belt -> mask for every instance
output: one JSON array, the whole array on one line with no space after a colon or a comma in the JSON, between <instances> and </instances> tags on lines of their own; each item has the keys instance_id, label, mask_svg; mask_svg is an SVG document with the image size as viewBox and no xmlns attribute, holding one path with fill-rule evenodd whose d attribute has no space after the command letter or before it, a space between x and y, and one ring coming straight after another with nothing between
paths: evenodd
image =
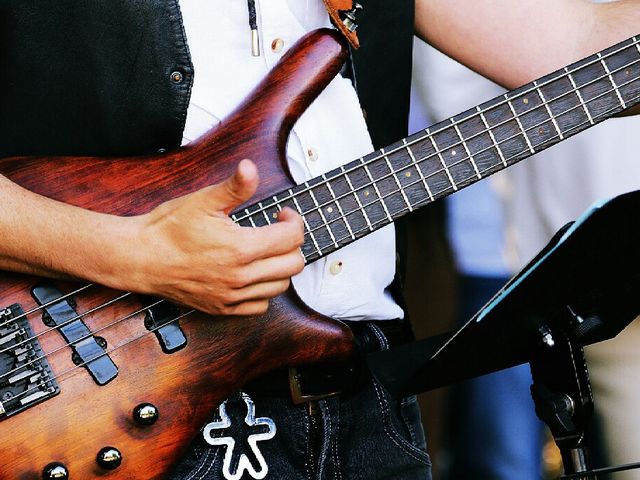
<instances>
[{"instance_id":1,"label":"belt","mask_svg":"<svg viewBox=\"0 0 640 480\"><path fill-rule=\"evenodd\" d=\"M338 365L332 364L321 364L279 369L268 373L246 384L244 390L251 395L271 397L283 397L290 396L294 404L300 404L346 393L355 391L364 385L370 376L364 365L364 357L369 353L386 349L412 341L414 338L408 323L402 320L345 322L353 332L355 340L357 353L351 362Z\"/></svg>"}]
</instances>

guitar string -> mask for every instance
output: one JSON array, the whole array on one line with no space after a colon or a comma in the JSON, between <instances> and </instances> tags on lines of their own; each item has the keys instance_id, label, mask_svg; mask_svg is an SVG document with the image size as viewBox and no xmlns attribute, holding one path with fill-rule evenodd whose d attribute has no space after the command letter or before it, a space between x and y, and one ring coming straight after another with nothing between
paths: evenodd
<instances>
[{"instance_id":1,"label":"guitar string","mask_svg":"<svg viewBox=\"0 0 640 480\"><path fill-rule=\"evenodd\" d=\"M139 309L95 330L93 330L72 342L66 343L51 351L43 353L41 356L29 360L29 362L14 368L10 371L0 375L0 381L12 373L16 373L22 369L49 357L61 350L66 348L93 336L117 324L127 320L147 310L165 302L164 298L157 301L149 305ZM20 342L23 344L36 338L35 336ZM19 345L15 345L10 348L16 348ZM108 306L106 303L101 308ZM89 313L90 312L86 312L82 315Z\"/></svg>"},{"instance_id":2,"label":"guitar string","mask_svg":"<svg viewBox=\"0 0 640 480\"><path fill-rule=\"evenodd\" d=\"M133 294L129 292L122 295L82 313L58 326L51 328L7 348L0 350L0 354L16 348L21 345L25 344L51 331L60 329L74 321L94 312L111 305ZM63 345L51 352L48 352L37 358L12 370L11 372L0 375L0 379L11 373L26 367L68 346L72 346L75 343L91 336L96 333L127 319L129 317L118 320L73 342ZM361 208L357 208L343 215L339 218L327 222L326 227L330 229L329 225L338 221L350 214L359 211L364 211L365 207ZM431 157L426 157L409 165L386 176L387 177L411 168ZM390 192L379 199L366 206L372 205L377 202L386 199L402 190L398 189ZM421 206L430 202L430 198L426 198L411 206L412 208ZM422 183L422 178L402 187L405 189L413 185L418 185ZM434 194L439 196L451 190L456 190L451 186ZM600 97L615 91L615 89L611 89L598 96L591 99L590 102ZM567 110L559 114L558 117L577 108L582 108L582 105L578 105ZM538 148L547 143L556 139L557 135L537 145ZM525 149L511 157L507 160L511 160L528 151L528 149ZM521 132L516 135L508 138L496 144L498 145L523 134ZM346 236L336 240L336 244L349 239L352 236ZM388 219L383 219L373 223L372 228L380 223L385 224ZM456 163L451 165L450 168L469 159L472 157L465 157ZM577 129L590 122L584 122L574 127L566 132ZM472 180L478 177L475 175L462 180L458 183L463 183L468 180ZM145 310L161 303L162 300L152 305L145 308L136 313L140 313ZM544 122L529 128L522 132L528 131L551 120L545 120ZM481 173L483 174L491 170L500 164L495 165L485 169ZM396 215L403 213L409 208L408 205L401 210L393 214ZM308 232L312 233L326 226L322 225ZM354 236L357 234L363 233L369 230L368 228L355 232ZM615 111L618 107L606 111L600 115L605 115L611 111ZM371 183L356 189L356 192L371 185ZM618 89L636 80L631 80L625 84L621 84ZM316 210L315 208L304 213L307 214ZM49 303L55 303L62 300L62 298ZM445 170L441 170L430 175L431 176L439 172L441 173ZM475 155L482 153L479 150ZM318 254L323 255L321 251L318 251ZM328 204L334 203L332 199ZM428 176L424 178L430 178Z\"/></svg>"},{"instance_id":3,"label":"guitar string","mask_svg":"<svg viewBox=\"0 0 640 480\"><path fill-rule=\"evenodd\" d=\"M572 70L562 70L565 72L556 77L535 85L531 88L483 109L477 110L470 116L453 121L438 130L432 131L425 135L376 157L367 160L367 163L360 163L350 169L341 171L327 181L336 179L354 171L360 167L368 165L405 149L410 146L448 130L453 127L461 125L463 122L482 115L495 108L505 105L540 89L554 82L565 78L578 71L601 62L625 49L639 46L640 41L634 39L632 43L591 61ZM467 141L516 119L540 107L546 105L563 97L577 92L581 89L597 81L601 80L634 64L640 62L639 59L590 81L559 96L549 100L527 111L517 115L488 129L481 131L470 137ZM242 221L258 213L264 212L269 208L290 199L299 194L307 192L314 187L309 186L277 201L273 205L269 205L235 218L236 221ZM433 156L444 152L444 150L438 150ZM463 145L464 141L454 145L456 146ZM507 95L513 91L505 93Z\"/></svg>"},{"instance_id":4,"label":"guitar string","mask_svg":"<svg viewBox=\"0 0 640 480\"><path fill-rule=\"evenodd\" d=\"M134 337L126 342L102 353L86 361L84 361L64 371L57 375L52 376L43 383L47 384L59 379L58 385L61 385L66 378L60 378L79 368L86 366L86 364L96 360L134 342L143 338L172 322L178 321L183 319L189 315L197 311L193 309L181 314L181 315L151 329L141 335ZM30 392L39 389L41 385L36 385L13 397L8 401L13 401L18 400ZM0 399L0 405L2 402Z\"/></svg>"},{"instance_id":5,"label":"guitar string","mask_svg":"<svg viewBox=\"0 0 640 480\"><path fill-rule=\"evenodd\" d=\"M600 62L626 49L636 46L640 43L634 36L631 43L623 46L605 55L577 67L570 71L567 69L557 77L550 79L512 97L478 111L469 117L458 120L439 130L431 132L426 136L412 141L402 146L387 152L383 155L369 160L369 164L424 140L428 137L444 131L465 121L478 116L527 94L535 91L549 84L566 77L580 70ZM532 109L504 122L495 125L489 129L480 132L466 140L467 141L509 122L520 116L537 109L553 101L575 92L596 81L600 80L634 64L634 62L591 81L558 97L544 102ZM42 310L47 307L85 290L95 284L89 283L80 288L44 305L37 307L4 322L0 323L0 329L10 323ZM344 171L327 181L333 180L365 165L361 163L350 170ZM255 214L267 210L263 208L242 217L234 219L238 222L250 217ZM296 193L296 195L312 189L309 187ZM465 140L449 147L464 145ZM436 156L445 150L438 150L431 156ZM291 196L277 201L282 202L292 198ZM420 161L430 158L426 157ZM442 172L435 172L433 175Z\"/></svg>"},{"instance_id":6,"label":"guitar string","mask_svg":"<svg viewBox=\"0 0 640 480\"><path fill-rule=\"evenodd\" d=\"M10 350L16 350L14 349L28 342L33 339L36 339L52 331L56 331L63 328L76 320L80 319L103 308L116 303L117 302L133 294L131 292L127 292L104 303L92 308L65 321L59 325L46 329L30 338L17 343L11 346L0 350L0 354L6 353ZM65 299L62 296L61 298L49 303L57 303Z\"/></svg>"},{"instance_id":7,"label":"guitar string","mask_svg":"<svg viewBox=\"0 0 640 480\"><path fill-rule=\"evenodd\" d=\"M551 122L551 117L525 129L518 130L518 133L494 143L489 146L474 153L470 156L461 156L459 160L450 164L445 168L440 169L426 175L419 173L420 179L402 186L402 189L398 189L386 194L370 203L362 208L358 207L348 212L342 214L337 218L333 219L305 232L305 235L313 233L327 227L331 224L345 219L349 215L354 212L363 211L366 207L393 195L401 192L409 187L420 184L427 180L467 161L473 160L473 157L500 147L507 142L525 134L547 123ZM389 178L397 177L397 174L407 171L413 168L419 168L418 165L438 156L437 155L445 151L441 150L436 155L432 154L420 158L396 170L391 170L386 174L376 179L372 182L366 183L344 194L333 197L329 200L314 207L306 211L300 211L300 215L306 215L310 213L318 211L362 190L370 187L376 183ZM562 116L574 110L586 109L586 105L594 101L636 81L640 81L640 77L621 84L614 89L603 92L589 100L584 104L577 105L557 114L555 118ZM512 161L522 154L531 150L527 148L511 156L505 158L505 162ZM555 134L553 137L542 142L535 147L537 149L553 140L560 139L559 134ZM477 174L473 176L454 183L456 189L459 184L474 178L478 178ZM478 173L484 173L503 164L500 162ZM529 113L545 106L541 104L526 112ZM452 145L446 149L447 151L462 144L462 143ZM582 122L578 127L592 122ZM623 105L621 105L609 111L615 111ZM610 112L606 111L598 116L605 115ZM325 182L327 183L331 180L335 180L337 176ZM572 127L566 134L577 127ZM315 188L323 184L319 184L312 187ZM515 117L507 121L513 121ZM411 204L411 209L415 206ZM255 215L257 212L250 214Z\"/></svg>"},{"instance_id":8,"label":"guitar string","mask_svg":"<svg viewBox=\"0 0 640 480\"><path fill-rule=\"evenodd\" d=\"M142 334L132 338L120 345L119 345L96 356L87 361L82 362L46 380L45 384L53 381L59 379L58 386L66 379L61 377L79 368L83 367L90 362L98 359L143 338L170 323L176 321L183 319L197 311L193 309L171 319L156 327ZM13 397L11 401L19 399L30 392L40 388L41 385L36 385ZM453 190L450 186L437 194L440 195L445 192ZM615 111L618 107L604 111L602 115ZM576 129L589 122L583 122L569 131ZM631 101L640 100L640 95L631 99ZM364 232L369 229L364 229L356 233ZM491 169L490 168L482 171L482 173ZM468 178L470 179L475 178L475 175ZM160 300L159 303L166 301L167 300ZM124 319L118 321L113 323L115 324ZM70 344L65 345L70 347Z\"/></svg>"},{"instance_id":9,"label":"guitar string","mask_svg":"<svg viewBox=\"0 0 640 480\"><path fill-rule=\"evenodd\" d=\"M28 311L11 318L1 323L0 324L0 328L1 328L11 323L16 321L27 317L27 316L42 310L60 301L64 300L85 290L97 284L89 283L81 287L54 300L32 309Z\"/></svg>"}]
</instances>

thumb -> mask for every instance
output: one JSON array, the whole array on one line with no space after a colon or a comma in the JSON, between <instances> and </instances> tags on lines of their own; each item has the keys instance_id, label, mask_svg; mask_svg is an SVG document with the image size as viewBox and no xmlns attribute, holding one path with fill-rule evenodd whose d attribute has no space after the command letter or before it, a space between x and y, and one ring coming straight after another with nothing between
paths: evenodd
<instances>
[{"instance_id":1,"label":"thumb","mask_svg":"<svg viewBox=\"0 0 640 480\"><path fill-rule=\"evenodd\" d=\"M250 199L256 192L258 185L258 173L255 165L252 161L244 159L239 163L234 174L220 183L210 187L208 194L209 199L213 202L216 210L221 211L226 215L236 207Z\"/></svg>"}]
</instances>

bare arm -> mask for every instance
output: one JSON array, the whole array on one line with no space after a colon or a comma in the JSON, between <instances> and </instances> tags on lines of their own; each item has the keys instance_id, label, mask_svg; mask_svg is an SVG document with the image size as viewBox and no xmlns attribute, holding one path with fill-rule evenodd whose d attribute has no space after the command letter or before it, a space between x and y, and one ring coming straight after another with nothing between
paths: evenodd
<instances>
[{"instance_id":1,"label":"bare arm","mask_svg":"<svg viewBox=\"0 0 640 480\"><path fill-rule=\"evenodd\" d=\"M640 33L640 0L627 0L606 4L594 4L587 0L416 0L416 31L419 36L440 50L483 75L508 88L516 87L632 36Z\"/></svg>"},{"instance_id":2,"label":"bare arm","mask_svg":"<svg viewBox=\"0 0 640 480\"><path fill-rule=\"evenodd\" d=\"M128 218L96 213L51 200L27 191L0 175L0 269L68 278L82 278L118 289L162 296L216 314L259 314L267 308L268 299L284 291L288 287L290 277L302 269L303 263L299 248L303 240L302 220L291 210L283 210L278 223L257 229L239 227L227 217L229 211L252 196L257 186L258 178L255 165L244 160L234 176L219 184L163 204L147 214Z\"/></svg>"}]
</instances>

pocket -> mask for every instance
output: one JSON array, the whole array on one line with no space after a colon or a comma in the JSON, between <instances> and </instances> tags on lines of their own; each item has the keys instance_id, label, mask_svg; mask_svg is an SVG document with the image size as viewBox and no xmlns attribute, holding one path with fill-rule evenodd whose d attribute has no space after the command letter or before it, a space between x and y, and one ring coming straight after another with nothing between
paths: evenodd
<instances>
[{"instance_id":1,"label":"pocket","mask_svg":"<svg viewBox=\"0 0 640 480\"><path fill-rule=\"evenodd\" d=\"M431 465L431 461L426 449L426 440L422 426L419 408L415 396L404 398L400 400L396 400L390 397L378 383L374 381L374 386L380 408L380 412L384 427L385 434L398 448L415 460L425 465Z\"/></svg>"}]
</instances>

